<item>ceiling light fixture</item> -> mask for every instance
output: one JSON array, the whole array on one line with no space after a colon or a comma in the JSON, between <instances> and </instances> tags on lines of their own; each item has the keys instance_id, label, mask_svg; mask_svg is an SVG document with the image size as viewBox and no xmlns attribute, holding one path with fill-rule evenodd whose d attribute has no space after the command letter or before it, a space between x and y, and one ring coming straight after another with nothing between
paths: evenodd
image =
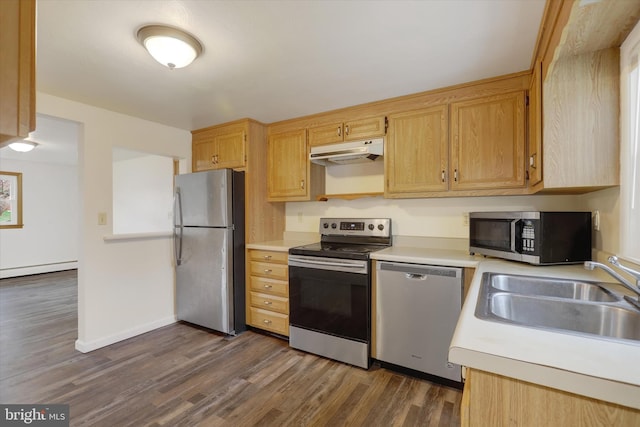
<instances>
[{"instance_id":1,"label":"ceiling light fixture","mask_svg":"<svg viewBox=\"0 0 640 427\"><path fill-rule=\"evenodd\" d=\"M185 32L175 28L159 25L149 25L139 29L137 33L137 38L155 60L170 69L186 67L201 54L203 49L201 44L196 38Z\"/></svg>"},{"instance_id":2,"label":"ceiling light fixture","mask_svg":"<svg viewBox=\"0 0 640 427\"><path fill-rule=\"evenodd\" d=\"M34 149L38 144L32 141L26 140L21 140L23 141L14 142L9 144L9 148L10 148L15 151L20 152L28 152Z\"/></svg>"}]
</instances>

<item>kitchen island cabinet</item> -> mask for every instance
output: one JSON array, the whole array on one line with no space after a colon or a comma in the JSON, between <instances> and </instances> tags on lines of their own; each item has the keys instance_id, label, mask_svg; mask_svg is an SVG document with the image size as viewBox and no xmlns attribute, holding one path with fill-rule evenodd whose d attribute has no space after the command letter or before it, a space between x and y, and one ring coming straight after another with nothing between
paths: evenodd
<instances>
[{"instance_id":1,"label":"kitchen island cabinet","mask_svg":"<svg viewBox=\"0 0 640 427\"><path fill-rule=\"evenodd\" d=\"M36 0L2 0L0 4L0 132L0 147L16 139L22 139L28 137L29 133L35 130L36 119L35 82L36 16Z\"/></svg>"},{"instance_id":2,"label":"kitchen island cabinet","mask_svg":"<svg viewBox=\"0 0 640 427\"><path fill-rule=\"evenodd\" d=\"M308 160L309 150L305 129L270 135L268 140L267 163L267 183L268 201L307 201L324 192L324 167L312 163Z\"/></svg>"},{"instance_id":3,"label":"kitchen island cabinet","mask_svg":"<svg viewBox=\"0 0 640 427\"><path fill-rule=\"evenodd\" d=\"M313 146L374 138L384 136L386 132L386 122L385 117L375 117L343 122L334 123L308 128L309 137L309 145Z\"/></svg>"}]
</instances>

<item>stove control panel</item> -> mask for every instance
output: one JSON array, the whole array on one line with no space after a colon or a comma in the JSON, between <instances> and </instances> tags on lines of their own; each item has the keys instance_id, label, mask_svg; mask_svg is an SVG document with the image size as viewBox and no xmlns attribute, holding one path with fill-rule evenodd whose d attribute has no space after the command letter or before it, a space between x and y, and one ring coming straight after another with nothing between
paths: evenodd
<instances>
[{"instance_id":1,"label":"stove control panel","mask_svg":"<svg viewBox=\"0 0 640 427\"><path fill-rule=\"evenodd\" d=\"M320 218L320 234L326 236L351 236L374 237L384 237L386 238L391 236L391 219L387 218L378 219L370 218Z\"/></svg>"}]
</instances>

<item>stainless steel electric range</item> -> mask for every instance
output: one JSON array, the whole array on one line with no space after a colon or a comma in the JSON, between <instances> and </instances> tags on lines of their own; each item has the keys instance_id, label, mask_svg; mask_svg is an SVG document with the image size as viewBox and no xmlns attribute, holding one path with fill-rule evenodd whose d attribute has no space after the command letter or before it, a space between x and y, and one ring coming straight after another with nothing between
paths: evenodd
<instances>
[{"instance_id":1,"label":"stainless steel electric range","mask_svg":"<svg viewBox=\"0 0 640 427\"><path fill-rule=\"evenodd\" d=\"M368 369L370 362L371 307L371 268L369 253L392 246L391 219L321 218L320 225L321 242L292 248L289 252L290 345L295 348Z\"/></svg>"}]
</instances>

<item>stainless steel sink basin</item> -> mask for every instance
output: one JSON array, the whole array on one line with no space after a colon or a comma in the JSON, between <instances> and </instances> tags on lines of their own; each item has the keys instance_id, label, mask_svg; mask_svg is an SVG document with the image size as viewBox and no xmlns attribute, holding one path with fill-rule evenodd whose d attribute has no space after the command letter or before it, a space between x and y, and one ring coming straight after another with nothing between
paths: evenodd
<instances>
[{"instance_id":1,"label":"stainless steel sink basin","mask_svg":"<svg viewBox=\"0 0 640 427\"><path fill-rule=\"evenodd\" d=\"M607 284L594 282L492 273L484 273L475 313L476 317L486 320L554 331L617 340L630 340L640 344L640 312L623 300L621 296L606 288Z\"/></svg>"},{"instance_id":2,"label":"stainless steel sink basin","mask_svg":"<svg viewBox=\"0 0 640 427\"><path fill-rule=\"evenodd\" d=\"M521 294L565 298L577 300L611 302L620 300L620 298L607 289L596 283L548 278L541 278L526 276L496 274L491 276L491 286L496 289L503 291Z\"/></svg>"},{"instance_id":3,"label":"stainless steel sink basin","mask_svg":"<svg viewBox=\"0 0 640 427\"><path fill-rule=\"evenodd\" d=\"M524 325L546 328L558 329L613 338L633 340L640 340L640 312L617 306L586 303L560 299L541 298L515 294L500 293L491 295L490 307L491 313L501 318Z\"/></svg>"}]
</instances>

